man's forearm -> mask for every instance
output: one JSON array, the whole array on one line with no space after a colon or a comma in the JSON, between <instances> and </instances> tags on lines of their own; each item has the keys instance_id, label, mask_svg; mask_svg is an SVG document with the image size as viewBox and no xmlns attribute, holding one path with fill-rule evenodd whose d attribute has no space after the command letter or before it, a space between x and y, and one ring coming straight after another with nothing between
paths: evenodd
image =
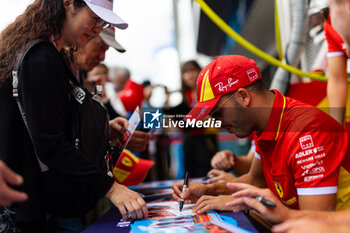
<instances>
[{"instance_id":1,"label":"man's forearm","mask_svg":"<svg viewBox=\"0 0 350 233\"><path fill-rule=\"evenodd\" d=\"M227 188L226 184L228 184L225 182L221 182L217 183L207 184L207 195L229 195L233 193L234 191L231 189ZM239 177L232 181L234 183L245 183L253 185L258 187L265 188L266 188L266 185L265 180L259 179L253 179L249 174L245 174L245 175Z\"/></svg>"},{"instance_id":2,"label":"man's forearm","mask_svg":"<svg viewBox=\"0 0 350 233\"><path fill-rule=\"evenodd\" d=\"M308 210L302 211L298 210L300 211L289 209L288 219L304 217L309 217L320 218L320 220L324 220L329 221L336 223L342 223L347 222L350 218L350 210L340 211L306 211Z\"/></svg>"},{"instance_id":3,"label":"man's forearm","mask_svg":"<svg viewBox=\"0 0 350 233\"><path fill-rule=\"evenodd\" d=\"M235 156L235 164L232 169L232 170L237 176L241 176L248 173L250 169L251 163L251 159L247 156Z\"/></svg>"},{"instance_id":4,"label":"man's forearm","mask_svg":"<svg viewBox=\"0 0 350 233\"><path fill-rule=\"evenodd\" d=\"M218 182L220 183L216 183L208 184L207 187L208 188L206 194L209 195L217 196L218 195L229 195L233 193L231 189L227 188L226 183L227 182Z\"/></svg>"},{"instance_id":5,"label":"man's forearm","mask_svg":"<svg viewBox=\"0 0 350 233\"><path fill-rule=\"evenodd\" d=\"M253 185L261 188L265 188L267 187L264 179L262 178L253 178L249 173L244 175L243 175L239 177L234 180L235 183L245 183Z\"/></svg>"}]
</instances>

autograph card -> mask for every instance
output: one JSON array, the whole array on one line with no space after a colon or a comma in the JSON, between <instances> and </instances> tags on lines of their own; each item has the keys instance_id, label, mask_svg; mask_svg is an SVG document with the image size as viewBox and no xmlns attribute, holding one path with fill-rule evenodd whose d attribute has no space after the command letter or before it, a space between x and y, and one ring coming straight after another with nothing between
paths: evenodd
<instances>
[{"instance_id":1,"label":"autograph card","mask_svg":"<svg viewBox=\"0 0 350 233\"><path fill-rule=\"evenodd\" d=\"M123 133L120 139L120 142L117 142L113 149L109 159L110 159L110 166L113 170L118 159L122 153L124 149L125 149L137 126L140 122L141 121L139 107L137 107L129 119L128 124L129 122L128 127Z\"/></svg>"}]
</instances>

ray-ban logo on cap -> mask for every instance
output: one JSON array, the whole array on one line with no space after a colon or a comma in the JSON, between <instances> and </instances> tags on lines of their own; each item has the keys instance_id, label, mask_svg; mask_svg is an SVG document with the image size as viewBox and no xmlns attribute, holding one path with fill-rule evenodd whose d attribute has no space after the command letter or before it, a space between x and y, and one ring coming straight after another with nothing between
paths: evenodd
<instances>
[{"instance_id":1,"label":"ray-ban logo on cap","mask_svg":"<svg viewBox=\"0 0 350 233\"><path fill-rule=\"evenodd\" d=\"M228 91L228 88L232 88L230 87L238 83L239 80L237 79L233 81L232 82L232 78L229 78L226 85L223 84L223 82L218 82L220 83L215 84L215 88L216 87L219 89L217 90L221 92L225 91Z\"/></svg>"},{"instance_id":2,"label":"ray-ban logo on cap","mask_svg":"<svg viewBox=\"0 0 350 233\"><path fill-rule=\"evenodd\" d=\"M254 81L254 80L258 79L258 74L255 69L256 68L253 68L251 69L246 72L250 80L250 81Z\"/></svg>"}]
</instances>

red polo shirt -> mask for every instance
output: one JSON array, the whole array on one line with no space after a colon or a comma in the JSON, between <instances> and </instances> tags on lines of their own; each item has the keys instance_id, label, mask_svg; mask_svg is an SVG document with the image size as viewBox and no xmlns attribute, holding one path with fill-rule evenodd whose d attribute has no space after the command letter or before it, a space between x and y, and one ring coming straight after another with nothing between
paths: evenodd
<instances>
[{"instance_id":1,"label":"red polo shirt","mask_svg":"<svg viewBox=\"0 0 350 233\"><path fill-rule=\"evenodd\" d=\"M337 191L338 178L340 166L345 155L347 147L348 139L343 127L327 114L314 107L284 96L274 89L275 98L272 110L266 127L263 133L255 135L256 152L259 154L255 156L260 158L266 182L269 188L288 207L298 209L298 195L316 195L335 194Z\"/></svg>"}]
</instances>

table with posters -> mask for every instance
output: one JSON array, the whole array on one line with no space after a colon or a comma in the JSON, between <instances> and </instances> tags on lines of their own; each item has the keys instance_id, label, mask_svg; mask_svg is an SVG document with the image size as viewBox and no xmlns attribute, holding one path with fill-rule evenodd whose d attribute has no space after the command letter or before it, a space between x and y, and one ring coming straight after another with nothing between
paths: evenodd
<instances>
[{"instance_id":1,"label":"table with posters","mask_svg":"<svg viewBox=\"0 0 350 233\"><path fill-rule=\"evenodd\" d=\"M148 204L149 214L148 220L135 221L135 222L124 221L116 208L113 208L93 224L83 231L83 233L93 233L102 232L106 233L113 232L130 232L131 230L135 233L148 232L189 232L235 232L239 233L254 232L259 232L249 220L244 213L240 212L238 213L217 211L210 211L206 214L202 215L186 215L191 213L190 212L191 205L188 205L188 212L184 211L181 214L174 206L175 204L168 200L171 195L171 185L178 180L169 180L165 181L146 182L136 186L128 187L133 190L138 191L145 199ZM167 216L159 217L159 210L162 214L167 213ZM201 179L194 179L195 182L201 182ZM155 212L158 216L154 216Z\"/></svg>"}]
</instances>

